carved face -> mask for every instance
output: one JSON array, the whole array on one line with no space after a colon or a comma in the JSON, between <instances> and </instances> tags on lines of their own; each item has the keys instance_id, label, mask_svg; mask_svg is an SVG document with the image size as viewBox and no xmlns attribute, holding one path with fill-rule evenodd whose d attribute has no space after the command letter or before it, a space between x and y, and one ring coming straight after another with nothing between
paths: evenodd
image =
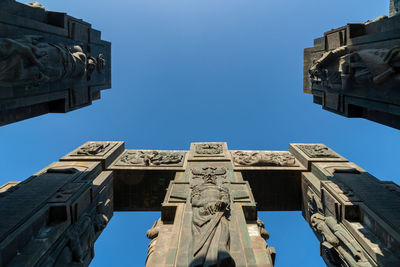
<instances>
[{"instance_id":1,"label":"carved face","mask_svg":"<svg viewBox=\"0 0 400 267\"><path fill-rule=\"evenodd\" d=\"M214 174L208 173L209 174L205 174L203 180L204 178L204 183L207 184L216 184L216 180L217 178Z\"/></svg>"}]
</instances>

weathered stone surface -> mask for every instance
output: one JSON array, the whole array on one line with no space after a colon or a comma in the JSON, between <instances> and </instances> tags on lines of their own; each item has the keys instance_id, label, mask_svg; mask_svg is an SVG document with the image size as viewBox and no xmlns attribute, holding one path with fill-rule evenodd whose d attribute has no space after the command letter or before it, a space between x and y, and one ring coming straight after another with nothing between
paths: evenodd
<instances>
[{"instance_id":1,"label":"weathered stone surface","mask_svg":"<svg viewBox=\"0 0 400 267\"><path fill-rule=\"evenodd\" d=\"M400 238L397 219L398 212L394 212L399 205L400 188L392 183L381 182L353 163L343 162L317 162L312 164L311 173L304 173L302 181L303 199L303 215L313 228L321 243L321 253L326 263L330 266L395 266L400 262L398 249Z\"/></svg>"},{"instance_id":2,"label":"weathered stone surface","mask_svg":"<svg viewBox=\"0 0 400 267\"><path fill-rule=\"evenodd\" d=\"M37 2L26 5L10 0L0 2L0 125L3 125L48 113L63 113L89 105L95 100L100 98L100 90L111 87L111 44L101 40L99 31L92 29L90 24L62 13L47 10Z\"/></svg>"},{"instance_id":3,"label":"weathered stone surface","mask_svg":"<svg viewBox=\"0 0 400 267\"><path fill-rule=\"evenodd\" d=\"M235 166L273 166L288 167L299 166L296 162L295 158L290 152L282 151L236 151L231 153L232 155Z\"/></svg>"},{"instance_id":4,"label":"weathered stone surface","mask_svg":"<svg viewBox=\"0 0 400 267\"><path fill-rule=\"evenodd\" d=\"M289 152L294 155L299 162L304 166L310 170L312 162L347 162L347 160L329 148L322 144L289 144Z\"/></svg>"},{"instance_id":5,"label":"weathered stone surface","mask_svg":"<svg viewBox=\"0 0 400 267\"><path fill-rule=\"evenodd\" d=\"M125 150L123 142L89 142L79 147L57 162L40 171L26 181L9 183L0 188L0 266L88 266L93 256L93 244L112 216L113 211L161 210L161 217L147 233L150 241L146 266L204 266L212 263L233 266L273 266L276 254L274 248L267 245L268 233L263 222L258 219L257 210L300 210L321 243L321 255L328 266L397 266L400 262L400 212L400 187L393 183L380 181L322 144L291 144L288 151L229 151L225 142L215 146L208 143L192 143L190 151ZM206 144L196 151L196 144ZM198 151L207 155L195 157Z\"/></svg>"},{"instance_id":6,"label":"weathered stone surface","mask_svg":"<svg viewBox=\"0 0 400 267\"><path fill-rule=\"evenodd\" d=\"M118 157L123 153L124 149L124 142L114 142L116 141L100 142L91 141L84 144L65 156L60 159L60 161L101 161L104 169L108 168L116 159Z\"/></svg>"},{"instance_id":7,"label":"weathered stone surface","mask_svg":"<svg viewBox=\"0 0 400 267\"><path fill-rule=\"evenodd\" d=\"M0 215L2 219L0 225L0 266L88 266L93 256L92 252L95 241L110 219L113 213L112 198L112 172L101 172L101 163L91 162L56 162L25 181L20 183L15 190L0 195Z\"/></svg>"},{"instance_id":8,"label":"weathered stone surface","mask_svg":"<svg viewBox=\"0 0 400 267\"><path fill-rule=\"evenodd\" d=\"M390 13L391 17L381 16L373 20L362 23L351 24L326 32L323 37L314 40L314 47L304 49L304 92L313 95L314 103L320 104L326 110L348 117L359 117L367 119L396 128L400 129L400 94L397 89L400 81L400 75L398 71L399 61L400 37L397 33L400 23L400 17L398 16L399 0L392 0L390 6Z\"/></svg>"},{"instance_id":9,"label":"weathered stone surface","mask_svg":"<svg viewBox=\"0 0 400 267\"><path fill-rule=\"evenodd\" d=\"M169 151L158 151L152 150L154 151L145 150L147 151L141 150L130 150L126 151L115 165L116 166L183 166L185 156L185 152Z\"/></svg>"},{"instance_id":10,"label":"weathered stone surface","mask_svg":"<svg viewBox=\"0 0 400 267\"><path fill-rule=\"evenodd\" d=\"M204 266L205 264L216 265L234 265L234 261L229 252L230 236L228 222L227 220L230 215L230 206L231 200L229 190L229 182L225 182L227 170L210 167L205 167L200 170L196 169L191 170L194 176L192 180L192 187L190 199L193 214L192 223L193 248L192 253L193 259L190 266ZM202 179L200 183L195 179Z\"/></svg>"},{"instance_id":11,"label":"weathered stone surface","mask_svg":"<svg viewBox=\"0 0 400 267\"><path fill-rule=\"evenodd\" d=\"M190 149L188 161L204 161L211 160L216 161L214 160L225 161L229 161L231 157L229 152L228 151L227 144L223 142L209 142L205 143L191 143L191 149Z\"/></svg>"}]
</instances>

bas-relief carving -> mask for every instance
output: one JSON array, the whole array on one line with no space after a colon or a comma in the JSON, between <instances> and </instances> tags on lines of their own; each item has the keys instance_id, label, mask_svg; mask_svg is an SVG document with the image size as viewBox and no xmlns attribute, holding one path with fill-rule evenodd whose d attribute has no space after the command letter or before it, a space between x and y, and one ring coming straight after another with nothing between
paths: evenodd
<instances>
[{"instance_id":1,"label":"bas-relief carving","mask_svg":"<svg viewBox=\"0 0 400 267\"><path fill-rule=\"evenodd\" d=\"M46 42L42 36L32 36L23 37L18 39L4 38L0 38L0 86L10 87L13 86L39 86L45 83L52 82L59 82L65 80L81 79L85 77L89 79L91 74L96 70L102 72L105 66L105 60L100 53L96 58L87 55L79 45L70 45L51 43Z\"/></svg>"},{"instance_id":2,"label":"bas-relief carving","mask_svg":"<svg viewBox=\"0 0 400 267\"><path fill-rule=\"evenodd\" d=\"M183 162L185 154L185 152L156 151L144 151L136 150L134 151L127 151L118 162L116 165L125 166L123 165L150 166L183 166Z\"/></svg>"},{"instance_id":3,"label":"bas-relief carving","mask_svg":"<svg viewBox=\"0 0 400 267\"><path fill-rule=\"evenodd\" d=\"M319 59L315 61L309 71L310 76L312 83L319 83L324 87L347 90L353 88L353 84L366 85L381 85L394 80L397 82L400 78L398 70L400 66L400 47L394 47L390 49L365 49L353 52L348 47L344 46L325 53Z\"/></svg>"},{"instance_id":4,"label":"bas-relief carving","mask_svg":"<svg viewBox=\"0 0 400 267\"><path fill-rule=\"evenodd\" d=\"M230 237L228 221L230 214L230 203L229 182L224 181L226 178L225 174L227 173L226 169L208 167L200 170L196 168L192 170L194 184L193 184L190 199L193 214L192 217L192 235L193 233L192 253L193 259L190 266L206 266L203 264L207 263L207 266L234 266L234 262L229 253L230 247L229 248ZM200 183L195 180L201 179Z\"/></svg>"},{"instance_id":5,"label":"bas-relief carving","mask_svg":"<svg viewBox=\"0 0 400 267\"><path fill-rule=\"evenodd\" d=\"M80 217L79 221L69 228L67 232L67 236L68 240L67 244L57 258L54 265L57 266L83 266L85 258L87 254L93 247L96 239L99 233L105 228L108 223L110 218L108 218L103 209L105 204L109 201L109 199L104 202L99 202L93 212L89 213L85 213Z\"/></svg>"},{"instance_id":6,"label":"bas-relief carving","mask_svg":"<svg viewBox=\"0 0 400 267\"><path fill-rule=\"evenodd\" d=\"M105 143L98 142L94 142L92 143L88 143L88 144L81 147L76 153L76 155L83 156L95 156L101 154L103 155L105 151L111 148L111 144L107 142Z\"/></svg>"},{"instance_id":7,"label":"bas-relief carving","mask_svg":"<svg viewBox=\"0 0 400 267\"><path fill-rule=\"evenodd\" d=\"M195 156L213 156L217 155L219 156L223 155L223 144L217 143L205 143L203 144L195 144Z\"/></svg>"},{"instance_id":8,"label":"bas-relief carving","mask_svg":"<svg viewBox=\"0 0 400 267\"><path fill-rule=\"evenodd\" d=\"M323 211L323 207L320 198L309 188L311 187L307 187L306 198L307 200L305 210L306 208L306 214L308 214L308 221L311 221L311 215L317 213L322 213Z\"/></svg>"},{"instance_id":9,"label":"bas-relief carving","mask_svg":"<svg viewBox=\"0 0 400 267\"><path fill-rule=\"evenodd\" d=\"M297 166L296 164L295 157L291 153L287 152L283 152L261 151L237 151L232 154L235 165L242 166L283 166L287 167L292 166Z\"/></svg>"},{"instance_id":10,"label":"bas-relief carving","mask_svg":"<svg viewBox=\"0 0 400 267\"><path fill-rule=\"evenodd\" d=\"M335 266L343 266L342 261L346 263L344 266L361 266L366 267L373 266L368 261L361 247L353 237L334 217L330 216L326 217L320 213L316 213L311 216L311 224L314 230L318 232L322 235L323 239L322 245L326 253L327 253L326 258L329 262ZM334 249L338 252L336 256L331 249Z\"/></svg>"},{"instance_id":11,"label":"bas-relief carving","mask_svg":"<svg viewBox=\"0 0 400 267\"><path fill-rule=\"evenodd\" d=\"M319 145L315 144L313 145L297 145L308 157L313 158L339 158L339 156L327 147L323 145Z\"/></svg>"},{"instance_id":12,"label":"bas-relief carving","mask_svg":"<svg viewBox=\"0 0 400 267\"><path fill-rule=\"evenodd\" d=\"M312 228L322 241L321 245L323 256L328 262L334 266L353 266L366 267L372 266L368 261L361 247L351 234L346 230L342 224L338 223L334 217L330 216L325 216L323 210L323 206L319 197L307 186L305 209L306 209L305 213Z\"/></svg>"}]
</instances>

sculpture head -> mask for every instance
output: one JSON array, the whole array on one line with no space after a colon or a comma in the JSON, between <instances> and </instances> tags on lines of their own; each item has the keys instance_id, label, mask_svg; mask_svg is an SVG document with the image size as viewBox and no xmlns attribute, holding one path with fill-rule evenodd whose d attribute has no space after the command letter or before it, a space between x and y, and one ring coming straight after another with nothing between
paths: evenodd
<instances>
[{"instance_id":1,"label":"sculpture head","mask_svg":"<svg viewBox=\"0 0 400 267\"><path fill-rule=\"evenodd\" d=\"M216 182L217 178L215 174L211 173L206 173L208 174L205 174L203 178L204 182L204 184L216 184Z\"/></svg>"}]
</instances>

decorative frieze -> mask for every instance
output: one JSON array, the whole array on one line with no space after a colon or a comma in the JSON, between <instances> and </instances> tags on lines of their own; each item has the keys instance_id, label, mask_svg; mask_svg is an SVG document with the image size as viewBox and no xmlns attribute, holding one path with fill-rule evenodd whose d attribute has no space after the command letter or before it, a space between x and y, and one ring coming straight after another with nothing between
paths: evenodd
<instances>
[{"instance_id":1,"label":"decorative frieze","mask_svg":"<svg viewBox=\"0 0 400 267\"><path fill-rule=\"evenodd\" d=\"M299 166L296 162L295 158L290 152L282 151L236 151L232 153L233 161L236 166L271 166L290 167Z\"/></svg>"},{"instance_id":2,"label":"decorative frieze","mask_svg":"<svg viewBox=\"0 0 400 267\"><path fill-rule=\"evenodd\" d=\"M334 152L327 147L323 145L317 144L312 144L310 145L296 145L310 158L339 158L339 156Z\"/></svg>"},{"instance_id":3,"label":"decorative frieze","mask_svg":"<svg viewBox=\"0 0 400 267\"><path fill-rule=\"evenodd\" d=\"M177 151L166 151L144 150L127 150L122 156L114 166L145 166L149 167L162 166L183 166L185 156L185 152Z\"/></svg>"},{"instance_id":4,"label":"decorative frieze","mask_svg":"<svg viewBox=\"0 0 400 267\"><path fill-rule=\"evenodd\" d=\"M224 156L224 152L223 143L203 143L199 144L195 144L194 155L196 157L207 157Z\"/></svg>"}]
</instances>

